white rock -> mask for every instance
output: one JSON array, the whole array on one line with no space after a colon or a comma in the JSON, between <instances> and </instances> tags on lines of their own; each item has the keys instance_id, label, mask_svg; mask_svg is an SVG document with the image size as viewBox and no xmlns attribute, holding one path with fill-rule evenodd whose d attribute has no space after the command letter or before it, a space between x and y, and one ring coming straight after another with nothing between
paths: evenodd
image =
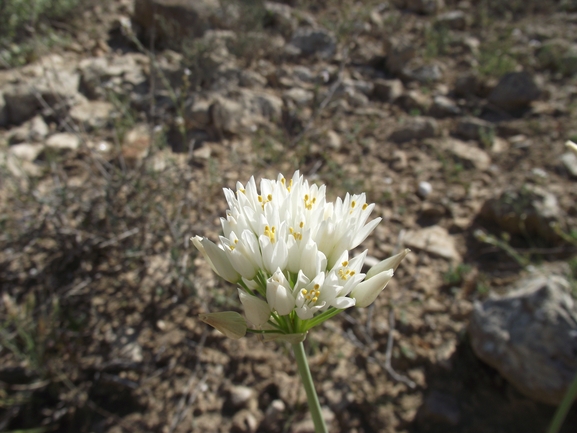
<instances>
[{"instance_id":1,"label":"white rock","mask_svg":"<svg viewBox=\"0 0 577 433\"><path fill-rule=\"evenodd\" d=\"M46 147L51 149L60 151L75 150L79 148L80 141L79 137L75 134L71 133L56 133L49 137L46 141Z\"/></svg>"},{"instance_id":2,"label":"white rock","mask_svg":"<svg viewBox=\"0 0 577 433\"><path fill-rule=\"evenodd\" d=\"M16 157L21 160L31 162L37 159L40 154L43 150L45 146L42 144L20 143L9 147L8 150L8 154Z\"/></svg>"},{"instance_id":3,"label":"white rock","mask_svg":"<svg viewBox=\"0 0 577 433\"><path fill-rule=\"evenodd\" d=\"M425 198L429 196L432 192L432 186L429 182L425 181L420 181L418 187L418 195L423 198Z\"/></svg>"},{"instance_id":4,"label":"white rock","mask_svg":"<svg viewBox=\"0 0 577 433\"><path fill-rule=\"evenodd\" d=\"M445 228L438 226L433 226L417 230L408 231L403 238L403 242L407 247L425 251L431 254L436 255L454 262L462 262L461 257L456 248L455 241Z\"/></svg>"}]
</instances>

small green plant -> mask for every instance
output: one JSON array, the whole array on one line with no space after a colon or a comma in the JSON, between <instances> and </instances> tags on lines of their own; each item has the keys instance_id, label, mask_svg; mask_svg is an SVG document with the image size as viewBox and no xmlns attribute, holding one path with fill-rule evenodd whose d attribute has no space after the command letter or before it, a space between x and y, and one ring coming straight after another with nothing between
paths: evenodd
<instances>
[{"instance_id":1,"label":"small green plant","mask_svg":"<svg viewBox=\"0 0 577 433\"><path fill-rule=\"evenodd\" d=\"M449 33L448 29L444 26L432 26L427 28L426 27L424 40L426 41L425 52L425 57L431 59L436 58L440 56L446 55L448 51L449 41Z\"/></svg>"},{"instance_id":2,"label":"small green plant","mask_svg":"<svg viewBox=\"0 0 577 433\"><path fill-rule=\"evenodd\" d=\"M451 286L457 286L461 285L465 277L472 269L470 265L461 263L456 266L451 265L449 269L443 276L445 283Z\"/></svg>"}]
</instances>

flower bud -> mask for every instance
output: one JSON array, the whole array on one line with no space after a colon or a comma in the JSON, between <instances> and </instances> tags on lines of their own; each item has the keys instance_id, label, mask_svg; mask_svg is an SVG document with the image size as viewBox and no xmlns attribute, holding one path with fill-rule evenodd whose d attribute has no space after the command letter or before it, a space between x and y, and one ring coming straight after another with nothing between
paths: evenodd
<instances>
[{"instance_id":1,"label":"flower bud","mask_svg":"<svg viewBox=\"0 0 577 433\"><path fill-rule=\"evenodd\" d=\"M267 301L271 308L277 311L278 314L282 316L289 314L295 306L295 300L289 283L279 267L272 277L267 280L267 286L266 293Z\"/></svg>"},{"instance_id":2,"label":"flower bud","mask_svg":"<svg viewBox=\"0 0 577 433\"><path fill-rule=\"evenodd\" d=\"M263 300L247 293L238 287L239 297L244 308L245 314L249 322L250 322L257 326L261 326L268 321L271 313L269 305Z\"/></svg>"},{"instance_id":3,"label":"flower bud","mask_svg":"<svg viewBox=\"0 0 577 433\"><path fill-rule=\"evenodd\" d=\"M404 258L410 251L410 249L406 249L398 254L388 258L378 263L369 269L365 278L367 280L380 273L387 270L392 269L394 272L398 266Z\"/></svg>"},{"instance_id":4,"label":"flower bud","mask_svg":"<svg viewBox=\"0 0 577 433\"><path fill-rule=\"evenodd\" d=\"M356 300L356 306L361 308L366 307L373 303L382 290L384 289L393 276L393 269L388 269L358 284L351 292L350 297Z\"/></svg>"},{"instance_id":5,"label":"flower bud","mask_svg":"<svg viewBox=\"0 0 577 433\"><path fill-rule=\"evenodd\" d=\"M214 272L229 282L234 283L238 282L240 279L240 275L232 266L225 252L215 244L205 237L196 236L191 239L196 248L199 250L210 265Z\"/></svg>"}]
</instances>

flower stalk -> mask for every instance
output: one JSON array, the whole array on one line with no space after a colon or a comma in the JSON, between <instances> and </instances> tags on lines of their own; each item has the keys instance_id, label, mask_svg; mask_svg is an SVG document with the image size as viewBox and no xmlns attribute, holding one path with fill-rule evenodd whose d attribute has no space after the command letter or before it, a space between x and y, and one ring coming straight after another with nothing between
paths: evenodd
<instances>
[{"instance_id":1,"label":"flower stalk","mask_svg":"<svg viewBox=\"0 0 577 433\"><path fill-rule=\"evenodd\" d=\"M315 388L305 352L303 343L301 341L300 343L292 344L294 355L297 362L298 369L307 397L308 407L312 417L315 428L315 433L328 433L327 427L323 418L320 403Z\"/></svg>"}]
</instances>

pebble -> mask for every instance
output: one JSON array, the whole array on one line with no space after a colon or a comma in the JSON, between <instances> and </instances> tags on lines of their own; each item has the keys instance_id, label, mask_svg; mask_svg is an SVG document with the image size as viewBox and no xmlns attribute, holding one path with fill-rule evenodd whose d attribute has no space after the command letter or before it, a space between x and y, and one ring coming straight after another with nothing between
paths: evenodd
<instances>
[{"instance_id":1,"label":"pebble","mask_svg":"<svg viewBox=\"0 0 577 433\"><path fill-rule=\"evenodd\" d=\"M418 186L418 195L423 198L427 198L432 192L432 186L429 182L425 181L421 181Z\"/></svg>"}]
</instances>

